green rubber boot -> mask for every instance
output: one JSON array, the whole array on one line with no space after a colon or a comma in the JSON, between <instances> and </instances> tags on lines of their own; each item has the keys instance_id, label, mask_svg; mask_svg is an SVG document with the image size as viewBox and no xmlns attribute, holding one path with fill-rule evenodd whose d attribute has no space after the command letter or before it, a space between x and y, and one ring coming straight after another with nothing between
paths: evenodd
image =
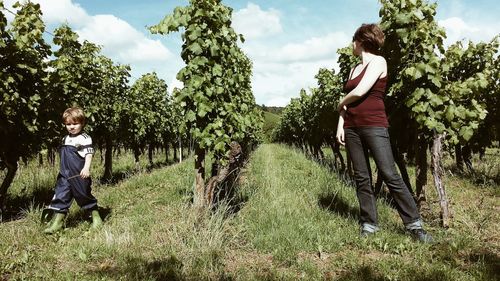
<instances>
[{"instance_id":1,"label":"green rubber boot","mask_svg":"<svg viewBox=\"0 0 500 281\"><path fill-rule=\"evenodd\" d=\"M62 213L56 213L53 218L51 222L51 225L43 231L46 234L53 234L59 231L63 228L64 220L66 214Z\"/></svg>"},{"instance_id":2,"label":"green rubber boot","mask_svg":"<svg viewBox=\"0 0 500 281\"><path fill-rule=\"evenodd\" d=\"M91 215L92 219L92 223L91 228L96 229L101 227L103 223L103 222L98 211L99 210L92 210Z\"/></svg>"}]
</instances>

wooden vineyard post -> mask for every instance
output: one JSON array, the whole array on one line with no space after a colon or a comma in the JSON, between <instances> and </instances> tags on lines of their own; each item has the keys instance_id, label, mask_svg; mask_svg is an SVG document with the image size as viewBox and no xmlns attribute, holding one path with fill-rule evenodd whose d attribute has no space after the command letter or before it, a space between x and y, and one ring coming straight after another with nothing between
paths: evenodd
<instances>
[{"instance_id":1,"label":"wooden vineyard post","mask_svg":"<svg viewBox=\"0 0 500 281\"><path fill-rule=\"evenodd\" d=\"M444 134L435 132L433 142L431 159L432 157L432 172L437 193L441 209L442 227L449 227L450 221L450 215L449 204L446 193L445 187L443 181L442 153L442 139L444 138Z\"/></svg>"}]
</instances>

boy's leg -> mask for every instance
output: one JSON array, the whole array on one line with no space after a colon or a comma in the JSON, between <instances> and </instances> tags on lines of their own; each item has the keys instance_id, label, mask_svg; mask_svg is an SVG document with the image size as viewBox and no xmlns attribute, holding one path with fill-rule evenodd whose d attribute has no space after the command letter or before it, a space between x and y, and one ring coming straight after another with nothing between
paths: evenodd
<instances>
[{"instance_id":1,"label":"boy's leg","mask_svg":"<svg viewBox=\"0 0 500 281\"><path fill-rule=\"evenodd\" d=\"M72 195L74 196L75 200L80 207L84 210L89 211L97 209L97 200L91 193L91 179L89 178L84 179L77 177L69 180L71 188Z\"/></svg>"},{"instance_id":2,"label":"boy's leg","mask_svg":"<svg viewBox=\"0 0 500 281\"><path fill-rule=\"evenodd\" d=\"M72 202L73 196L70 185L67 179L60 174L59 173L57 180L55 189L55 193L49 206L53 210L58 213L62 213L66 214L70 207Z\"/></svg>"},{"instance_id":3,"label":"boy's leg","mask_svg":"<svg viewBox=\"0 0 500 281\"><path fill-rule=\"evenodd\" d=\"M57 232L63 228L64 223L64 219L71 205L72 195L68 181L61 175L59 175L57 181L54 196L48 208L54 209L55 214L51 221L49 226L43 232L46 234L52 234Z\"/></svg>"},{"instance_id":4,"label":"boy's leg","mask_svg":"<svg viewBox=\"0 0 500 281\"><path fill-rule=\"evenodd\" d=\"M91 212L92 224L92 228L99 228L102 224L102 220L98 211L97 200L91 193L91 178L84 179L80 178L75 178L70 180L75 200L78 204L83 210Z\"/></svg>"}]
</instances>

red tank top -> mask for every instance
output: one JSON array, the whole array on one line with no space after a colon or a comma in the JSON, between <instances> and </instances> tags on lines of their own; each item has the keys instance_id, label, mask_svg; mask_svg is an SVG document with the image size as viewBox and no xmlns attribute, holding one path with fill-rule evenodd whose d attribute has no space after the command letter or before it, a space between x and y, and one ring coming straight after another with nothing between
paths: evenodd
<instances>
[{"instance_id":1,"label":"red tank top","mask_svg":"<svg viewBox=\"0 0 500 281\"><path fill-rule=\"evenodd\" d=\"M377 79L377 80L370 90L358 100L348 105L347 106L347 110L344 122L344 128L355 127L387 127L389 126L385 110L384 99L387 82L387 75L386 77ZM348 93L358 85L363 77L367 67L366 65L361 73L353 79L348 80L343 90Z\"/></svg>"}]
</instances>

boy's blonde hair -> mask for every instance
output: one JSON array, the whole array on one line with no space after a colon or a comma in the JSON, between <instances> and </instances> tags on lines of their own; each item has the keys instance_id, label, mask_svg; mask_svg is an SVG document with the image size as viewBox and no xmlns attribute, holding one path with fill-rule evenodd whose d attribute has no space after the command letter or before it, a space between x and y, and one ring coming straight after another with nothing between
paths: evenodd
<instances>
[{"instance_id":1,"label":"boy's blonde hair","mask_svg":"<svg viewBox=\"0 0 500 281\"><path fill-rule=\"evenodd\" d=\"M62 116L62 120L66 125L66 123L71 121L81 123L83 127L84 125L85 127L85 120L86 122L85 116L83 110L79 107L70 107L65 110Z\"/></svg>"}]
</instances>

